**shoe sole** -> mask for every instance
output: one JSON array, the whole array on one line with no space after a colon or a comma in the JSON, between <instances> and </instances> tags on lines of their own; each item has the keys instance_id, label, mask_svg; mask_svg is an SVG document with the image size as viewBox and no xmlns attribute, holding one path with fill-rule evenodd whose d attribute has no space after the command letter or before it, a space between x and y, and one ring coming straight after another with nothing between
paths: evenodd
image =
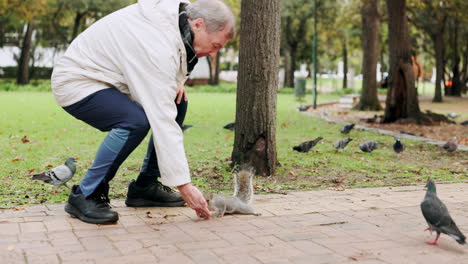
<instances>
[{"instance_id":1,"label":"shoe sole","mask_svg":"<svg viewBox=\"0 0 468 264\"><path fill-rule=\"evenodd\" d=\"M86 216L80 212L77 208L68 203L65 206L65 211L73 217L79 218L81 220L88 223L96 224L113 223L117 222L119 218L117 213L115 217L105 219L91 218Z\"/></svg>"},{"instance_id":2,"label":"shoe sole","mask_svg":"<svg viewBox=\"0 0 468 264\"><path fill-rule=\"evenodd\" d=\"M170 202L156 202L143 199L134 199L128 200L128 198L125 202L125 204L129 207L179 207L184 205L186 201Z\"/></svg>"}]
</instances>

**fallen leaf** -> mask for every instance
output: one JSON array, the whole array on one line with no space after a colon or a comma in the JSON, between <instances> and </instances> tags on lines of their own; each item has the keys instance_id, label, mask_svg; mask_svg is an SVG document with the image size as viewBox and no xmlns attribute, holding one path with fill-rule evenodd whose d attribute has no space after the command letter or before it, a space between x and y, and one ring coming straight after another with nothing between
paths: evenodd
<instances>
[{"instance_id":1,"label":"fallen leaf","mask_svg":"<svg viewBox=\"0 0 468 264\"><path fill-rule=\"evenodd\" d=\"M31 176L33 173L34 171L35 173L35 169L33 169L29 170L26 174L26 176Z\"/></svg>"},{"instance_id":2,"label":"fallen leaf","mask_svg":"<svg viewBox=\"0 0 468 264\"><path fill-rule=\"evenodd\" d=\"M24 159L20 157L16 157L10 161L15 162L24 160Z\"/></svg>"},{"instance_id":3,"label":"fallen leaf","mask_svg":"<svg viewBox=\"0 0 468 264\"><path fill-rule=\"evenodd\" d=\"M149 211L146 212L146 217L149 218L154 218L151 212Z\"/></svg>"},{"instance_id":4,"label":"fallen leaf","mask_svg":"<svg viewBox=\"0 0 468 264\"><path fill-rule=\"evenodd\" d=\"M293 171L290 171L287 173L293 176L296 176L295 172Z\"/></svg>"},{"instance_id":5,"label":"fallen leaf","mask_svg":"<svg viewBox=\"0 0 468 264\"><path fill-rule=\"evenodd\" d=\"M50 164L46 165L47 168L53 168L54 166Z\"/></svg>"},{"instance_id":6,"label":"fallen leaf","mask_svg":"<svg viewBox=\"0 0 468 264\"><path fill-rule=\"evenodd\" d=\"M281 124L281 127L284 128L289 126L290 124L286 122L285 122Z\"/></svg>"},{"instance_id":7,"label":"fallen leaf","mask_svg":"<svg viewBox=\"0 0 468 264\"><path fill-rule=\"evenodd\" d=\"M162 217L166 219L168 218L171 217L174 217L178 215L171 214L167 214Z\"/></svg>"},{"instance_id":8,"label":"fallen leaf","mask_svg":"<svg viewBox=\"0 0 468 264\"><path fill-rule=\"evenodd\" d=\"M21 139L22 143L29 143L30 141L27 136L25 136Z\"/></svg>"},{"instance_id":9,"label":"fallen leaf","mask_svg":"<svg viewBox=\"0 0 468 264\"><path fill-rule=\"evenodd\" d=\"M26 209L24 208L26 207L12 207L12 209L17 211L22 210Z\"/></svg>"},{"instance_id":10,"label":"fallen leaf","mask_svg":"<svg viewBox=\"0 0 468 264\"><path fill-rule=\"evenodd\" d=\"M228 140L233 136L229 134L224 137L225 140Z\"/></svg>"}]
</instances>

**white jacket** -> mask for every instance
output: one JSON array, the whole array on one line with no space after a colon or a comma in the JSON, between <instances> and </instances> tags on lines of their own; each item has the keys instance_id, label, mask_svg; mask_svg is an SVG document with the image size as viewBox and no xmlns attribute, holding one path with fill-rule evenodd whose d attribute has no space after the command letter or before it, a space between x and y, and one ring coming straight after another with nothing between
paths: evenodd
<instances>
[{"instance_id":1,"label":"white jacket","mask_svg":"<svg viewBox=\"0 0 468 264\"><path fill-rule=\"evenodd\" d=\"M161 176L162 184L170 186L178 186L190 182L190 174L183 144L183 134L175 120L177 110L174 102L178 85L185 82L187 73L186 54L179 30L178 23L178 13L180 1L190 3L185 0L139 0L137 3L117 11L101 19L92 25L77 37L71 44L63 56L54 67L51 83L54 95L59 105L63 107L71 105L91 94L103 89L114 87L126 94L143 107L153 131L154 140Z\"/></svg>"}]
</instances>

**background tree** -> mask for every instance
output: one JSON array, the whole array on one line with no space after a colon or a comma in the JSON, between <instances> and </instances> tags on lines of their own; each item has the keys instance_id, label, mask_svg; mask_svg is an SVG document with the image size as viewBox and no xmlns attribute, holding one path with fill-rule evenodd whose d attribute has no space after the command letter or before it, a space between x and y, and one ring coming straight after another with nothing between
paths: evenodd
<instances>
[{"instance_id":1,"label":"background tree","mask_svg":"<svg viewBox=\"0 0 468 264\"><path fill-rule=\"evenodd\" d=\"M378 0L363 0L361 9L362 21L362 33L361 37L363 54L362 61L362 67L363 77L361 93L359 102L355 107L355 109L362 110L380 110L382 109L379 102L377 94L377 82L376 78L377 74L377 63L379 56L378 41L379 23Z\"/></svg>"},{"instance_id":2,"label":"background tree","mask_svg":"<svg viewBox=\"0 0 468 264\"><path fill-rule=\"evenodd\" d=\"M108 14L135 2L132 0L54 0L52 8L54 10L51 21L53 27L62 41L65 43L71 43L76 36L97 20Z\"/></svg>"},{"instance_id":3,"label":"background tree","mask_svg":"<svg viewBox=\"0 0 468 264\"><path fill-rule=\"evenodd\" d=\"M411 52L406 15L406 0L386 0L388 13L389 39L389 55L390 61L389 65L390 69L388 83L388 88L384 118L383 122L386 123L394 122L402 118L410 118L417 122L421 120L422 116L420 111L419 104L412 65Z\"/></svg>"},{"instance_id":4,"label":"background tree","mask_svg":"<svg viewBox=\"0 0 468 264\"><path fill-rule=\"evenodd\" d=\"M276 97L278 86L278 73L280 34L280 5L279 0L243 0L241 6L240 41L238 81L237 90L235 139L232 155L233 164L241 164L248 163L255 167L258 175L274 175L277 161L276 146Z\"/></svg>"},{"instance_id":5,"label":"background tree","mask_svg":"<svg viewBox=\"0 0 468 264\"><path fill-rule=\"evenodd\" d=\"M22 35L22 40L20 46L20 53L18 62L17 79L17 84L25 84L29 83L29 64L31 56L31 52L33 44L33 33L40 17L44 15L47 11L48 0L10 0L9 12L17 19L22 22L23 28L25 29Z\"/></svg>"},{"instance_id":6,"label":"background tree","mask_svg":"<svg viewBox=\"0 0 468 264\"><path fill-rule=\"evenodd\" d=\"M412 15L410 20L418 27L425 31L430 37L432 41L435 55L436 67L435 92L433 102L442 102L442 93L441 84L443 79L444 67L444 55L445 51L444 38L444 31L446 26L447 14L447 7L444 3L444 1L439 1L424 0L420 1L411 1L409 7L411 7L408 12Z\"/></svg>"},{"instance_id":7,"label":"background tree","mask_svg":"<svg viewBox=\"0 0 468 264\"><path fill-rule=\"evenodd\" d=\"M220 70L220 59L222 52L221 49L214 58L210 57L207 57L209 64L209 75L210 73L209 82L210 85L218 85L220 80L219 78ZM240 0L225 0L226 4L230 7L235 17L239 17L240 11ZM231 48L237 48L239 44L239 34L236 34L235 38L229 42L224 50ZM237 18L235 28L236 26L236 32L238 32L239 26L239 20Z\"/></svg>"},{"instance_id":8,"label":"background tree","mask_svg":"<svg viewBox=\"0 0 468 264\"><path fill-rule=\"evenodd\" d=\"M284 87L294 87L294 71L296 70L297 56L299 45L305 41L309 27L310 22L313 16L314 7L313 6L312 1L296 0L281 0L281 25L283 49L285 68ZM311 46L309 46L309 57L311 53Z\"/></svg>"},{"instance_id":9,"label":"background tree","mask_svg":"<svg viewBox=\"0 0 468 264\"><path fill-rule=\"evenodd\" d=\"M446 4L449 4L447 21L445 33L446 44L445 46L446 56L444 69L448 69L445 80L449 80L451 85L445 85L445 95L454 96L460 96L467 91L468 73L468 16L466 16L466 11L468 8L468 1L452 0Z\"/></svg>"}]
</instances>

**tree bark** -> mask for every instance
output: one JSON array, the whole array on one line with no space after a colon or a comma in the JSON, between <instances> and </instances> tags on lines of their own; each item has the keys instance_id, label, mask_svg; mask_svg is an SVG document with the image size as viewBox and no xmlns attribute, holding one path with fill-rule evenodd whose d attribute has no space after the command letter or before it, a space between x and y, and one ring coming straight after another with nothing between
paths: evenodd
<instances>
[{"instance_id":1,"label":"tree bark","mask_svg":"<svg viewBox=\"0 0 468 264\"><path fill-rule=\"evenodd\" d=\"M459 65L461 61L458 46L459 37L458 39L459 31L459 21L455 19L453 25L452 37L450 42L452 45L452 82L451 93L447 95L461 97L462 90L463 84L461 80L460 67Z\"/></svg>"},{"instance_id":2,"label":"tree bark","mask_svg":"<svg viewBox=\"0 0 468 264\"><path fill-rule=\"evenodd\" d=\"M342 47L343 65L343 89L346 89L347 87L347 81L348 63L348 58L347 41L346 37L343 37L342 43Z\"/></svg>"},{"instance_id":3,"label":"tree bark","mask_svg":"<svg viewBox=\"0 0 468 264\"><path fill-rule=\"evenodd\" d=\"M88 12L89 11L85 11L81 13L80 12L76 12L75 16L73 29L71 38L69 41L70 44L77 36L80 32L80 28L82 23L81 24L82 19Z\"/></svg>"},{"instance_id":4,"label":"tree bark","mask_svg":"<svg viewBox=\"0 0 468 264\"><path fill-rule=\"evenodd\" d=\"M21 48L21 52L19 61L18 66L17 80L17 84L28 84L29 82L29 63L31 55L32 41L32 34L34 30L35 25L31 22L28 22L26 32L23 38L23 40Z\"/></svg>"},{"instance_id":5,"label":"tree bark","mask_svg":"<svg viewBox=\"0 0 468 264\"><path fill-rule=\"evenodd\" d=\"M219 84L220 60L220 52L218 52L214 58L210 57L206 57L208 58L209 66L209 72L210 76L209 81L208 81L210 85L217 85Z\"/></svg>"},{"instance_id":6,"label":"tree bark","mask_svg":"<svg viewBox=\"0 0 468 264\"><path fill-rule=\"evenodd\" d=\"M389 65L389 80L384 118L383 122L388 123L397 121L398 119L407 118L414 119L416 123L422 118L417 95L417 91L415 87L415 80L412 65L411 52L406 15L406 0L386 0L388 13L389 37L389 56L390 60Z\"/></svg>"},{"instance_id":7,"label":"tree bark","mask_svg":"<svg viewBox=\"0 0 468 264\"><path fill-rule=\"evenodd\" d=\"M276 98L278 83L278 71L280 36L280 0L243 0L241 4L241 14L239 64L237 93L235 137L232 155L233 165L249 164L256 169L256 173L263 176L274 175L277 161L276 144Z\"/></svg>"},{"instance_id":8,"label":"tree bark","mask_svg":"<svg viewBox=\"0 0 468 264\"><path fill-rule=\"evenodd\" d=\"M361 37L363 52L363 60L362 65L363 77L361 94L359 103L354 108L358 110L381 110L382 108L379 102L377 94L377 82L376 78L377 74L378 50L378 39L379 23L378 0L369 0L364 2L361 9L362 21L362 33Z\"/></svg>"},{"instance_id":9,"label":"tree bark","mask_svg":"<svg viewBox=\"0 0 468 264\"><path fill-rule=\"evenodd\" d=\"M291 88L294 87L293 78L290 77L290 55L289 48L287 47L285 47L284 52L284 80L283 87L287 87Z\"/></svg>"},{"instance_id":10,"label":"tree bark","mask_svg":"<svg viewBox=\"0 0 468 264\"><path fill-rule=\"evenodd\" d=\"M435 53L436 67L436 71L435 92L433 102L442 102L442 91L441 84L443 79L444 69L444 44L443 31L439 31L432 35L432 39L434 44Z\"/></svg>"}]
</instances>

